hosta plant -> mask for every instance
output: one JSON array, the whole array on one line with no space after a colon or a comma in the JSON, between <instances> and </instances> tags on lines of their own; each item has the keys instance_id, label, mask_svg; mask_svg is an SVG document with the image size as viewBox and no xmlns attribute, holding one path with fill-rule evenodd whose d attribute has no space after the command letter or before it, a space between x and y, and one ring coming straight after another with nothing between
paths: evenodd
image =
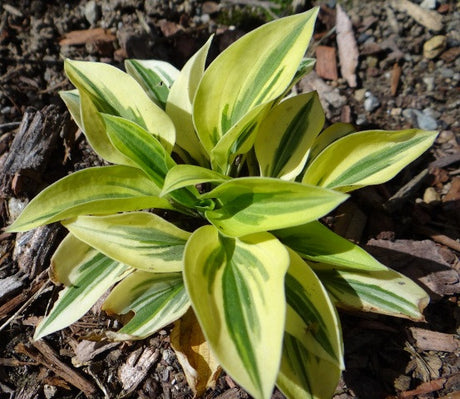
<instances>
[{"instance_id":1,"label":"hosta plant","mask_svg":"<svg viewBox=\"0 0 460 399\"><path fill-rule=\"evenodd\" d=\"M347 192L387 181L432 145L436 133L417 130L355 132L351 124L333 124L323 130L325 118L316 92L290 95L296 82L313 68L314 61L303 57L313 32L317 9L270 22L239 39L205 68L210 40L180 70L162 61L127 60L126 73L107 64L65 60L65 72L76 89L60 94L94 151L111 165L80 170L54 183L34 198L8 230L18 232L59 221L70 231L53 255L50 273L52 281L65 285L52 309L36 328L35 340L65 327L80 318L107 290L111 290L102 307L108 314L125 315L125 325L118 331L106 332L110 340L141 339L182 318L191 307L196 318L194 331L201 329L209 352L230 376L256 398L270 398L275 385L289 398L326 398L332 395L344 366L341 330L335 307L376 312L420 321L428 299L425 292L409 279L383 265L359 247L334 233L319 220L348 198Z\"/></svg>"}]
</instances>

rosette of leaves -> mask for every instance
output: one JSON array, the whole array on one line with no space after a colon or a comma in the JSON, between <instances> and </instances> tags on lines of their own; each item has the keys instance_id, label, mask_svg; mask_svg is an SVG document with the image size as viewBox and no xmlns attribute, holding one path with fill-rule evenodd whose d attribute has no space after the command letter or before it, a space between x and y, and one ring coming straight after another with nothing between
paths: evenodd
<instances>
[{"instance_id":1,"label":"rosette of leaves","mask_svg":"<svg viewBox=\"0 0 460 399\"><path fill-rule=\"evenodd\" d=\"M107 290L112 289L102 307L110 314L131 315L120 331L107 333L113 339L142 339L182 317L191 306L211 352L227 373L256 398L270 398L275 384L289 398L326 398L332 395L344 366L341 332L336 307L377 312L421 321L428 295L412 281L378 262L361 248L334 233L318 220L348 198L347 192L387 181L431 146L437 133L418 130L357 132L348 124L334 124L323 131L325 118L316 92L287 96L296 82L313 68L313 60L303 58L314 28L317 9L267 23L236 41L205 68L211 38L180 71L166 62L127 60L125 72L102 63L65 60L65 72L76 88L60 94L94 151L112 165L81 170L54 183L34 198L8 230L23 231L59 220L70 232L53 255L50 274L53 281L65 285L53 307L36 329L35 340L67 326L79 319Z\"/></svg>"}]
</instances>

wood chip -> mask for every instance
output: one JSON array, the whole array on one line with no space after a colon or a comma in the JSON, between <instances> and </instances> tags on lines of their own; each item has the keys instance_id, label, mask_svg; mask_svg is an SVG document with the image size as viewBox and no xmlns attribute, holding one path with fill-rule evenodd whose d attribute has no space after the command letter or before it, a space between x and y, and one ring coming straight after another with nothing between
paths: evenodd
<instances>
[{"instance_id":1,"label":"wood chip","mask_svg":"<svg viewBox=\"0 0 460 399\"><path fill-rule=\"evenodd\" d=\"M337 41L339 56L342 77L346 79L349 86L352 87L357 87L357 81L355 72L357 67L359 54L357 44L354 35L351 21L340 5L337 5L336 23Z\"/></svg>"},{"instance_id":2,"label":"wood chip","mask_svg":"<svg viewBox=\"0 0 460 399\"><path fill-rule=\"evenodd\" d=\"M336 56L336 51L334 47L320 45L316 47L316 60L317 58L316 67L316 71L319 76L325 79L334 80L338 79L337 65Z\"/></svg>"},{"instance_id":3,"label":"wood chip","mask_svg":"<svg viewBox=\"0 0 460 399\"><path fill-rule=\"evenodd\" d=\"M22 182L13 187L16 195L23 194L37 194L39 180L48 163L52 158L51 154L56 147L64 119L62 113L57 106L50 105L37 112L25 111L19 130L15 136L10 148L8 155L0 167L0 194L6 197L10 197L12 193L11 185L14 177Z\"/></svg>"},{"instance_id":4,"label":"wood chip","mask_svg":"<svg viewBox=\"0 0 460 399\"><path fill-rule=\"evenodd\" d=\"M391 79L391 88L390 88L392 96L396 96L399 85L402 70L398 63L395 63L392 70Z\"/></svg>"},{"instance_id":5,"label":"wood chip","mask_svg":"<svg viewBox=\"0 0 460 399\"><path fill-rule=\"evenodd\" d=\"M437 245L431 240L416 241L410 240L398 240L394 241L378 240L371 239L366 246L366 250L384 264L400 272L418 282L426 289L430 291L431 296L436 299L446 295L454 295L460 293L460 284L459 273L454 269L444 259Z\"/></svg>"},{"instance_id":6,"label":"wood chip","mask_svg":"<svg viewBox=\"0 0 460 399\"><path fill-rule=\"evenodd\" d=\"M120 342L111 342L93 341L83 340L78 342L74 349L75 355L71 360L73 365L77 367L80 367L88 363L96 356L108 350L120 345Z\"/></svg>"},{"instance_id":7,"label":"wood chip","mask_svg":"<svg viewBox=\"0 0 460 399\"><path fill-rule=\"evenodd\" d=\"M17 352L24 354L41 364L61 378L82 391L88 398L96 393L96 388L93 384L83 377L69 366L60 360L52 348L46 344L43 340L39 340L32 343L33 346L27 345L23 343L18 344L15 348Z\"/></svg>"},{"instance_id":8,"label":"wood chip","mask_svg":"<svg viewBox=\"0 0 460 399\"><path fill-rule=\"evenodd\" d=\"M459 340L455 338L454 334L449 334L437 332L415 327L411 327L410 330L412 335L416 342L416 347L423 351L430 351L428 350L447 352L454 352L460 349Z\"/></svg>"},{"instance_id":9,"label":"wood chip","mask_svg":"<svg viewBox=\"0 0 460 399\"><path fill-rule=\"evenodd\" d=\"M116 36L111 33L105 29L101 28L93 28L95 29L77 30L66 33L63 37L59 42L60 47L61 46L82 45L88 43L101 43L103 42L110 43L116 40Z\"/></svg>"},{"instance_id":10,"label":"wood chip","mask_svg":"<svg viewBox=\"0 0 460 399\"><path fill-rule=\"evenodd\" d=\"M413 18L416 22L429 29L435 32L442 30L443 26L442 20L442 16L438 12L431 10L425 9L416 4L415 4L408 0L391 0L390 4L392 8L398 11L404 12Z\"/></svg>"},{"instance_id":11,"label":"wood chip","mask_svg":"<svg viewBox=\"0 0 460 399\"><path fill-rule=\"evenodd\" d=\"M164 20L160 20L158 24L159 24L161 32L162 32L165 37L170 37L174 35L183 29L180 25L170 21L163 19Z\"/></svg>"},{"instance_id":12,"label":"wood chip","mask_svg":"<svg viewBox=\"0 0 460 399\"><path fill-rule=\"evenodd\" d=\"M118 376L123 388L123 395L126 395L134 391L137 387L147 375L149 371L156 363L160 355L159 350L148 347L143 350L140 348L132 353L124 364L119 367Z\"/></svg>"}]
</instances>

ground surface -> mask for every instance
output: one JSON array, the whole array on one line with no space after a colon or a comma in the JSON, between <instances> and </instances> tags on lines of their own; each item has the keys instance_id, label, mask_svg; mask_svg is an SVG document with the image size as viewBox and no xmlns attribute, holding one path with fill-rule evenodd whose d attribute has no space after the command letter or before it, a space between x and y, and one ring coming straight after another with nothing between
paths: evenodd
<instances>
[{"instance_id":1,"label":"ground surface","mask_svg":"<svg viewBox=\"0 0 460 399\"><path fill-rule=\"evenodd\" d=\"M414 127L441 131L432 149L388 184L355 193L352 199L332 216L336 231L362 245L384 263L416 279L430 294L432 300L426 311L425 324L366 314L341 314L345 343L347 367L335 398L459 398L460 384L458 330L460 315L457 300L459 292L460 146L459 104L460 56L460 11L455 0L433 0L432 9L412 7L407 1L344 1L342 5L352 22L359 53L359 66L352 76L341 75L339 67L348 61L340 57L338 69L334 64L336 45L334 1L314 2L322 8L312 49L322 63L317 75L303 81L298 90L318 90L330 120L352 122L360 129L400 129ZM246 1L219 3L192 0L154 1L121 0L49 2L42 0L1 1L0 5L0 224L7 225L23 204L45 186L68 173L99 162L70 121L57 92L70 87L62 71L64 57L108 62L121 67L125 57L164 59L180 67L211 33L217 33L211 54L215 55L244 32L256 27L270 16L292 12L291 7L267 9L271 2ZM0 244L0 398L56 398L93 397L188 398L193 397L169 343L169 328L146 340L132 343L94 343L102 328L116 324L96 308L72 327L49 336L38 344L30 341L37 318L45 313L57 292L46 280L50 255L64 233L57 225L17 236L2 233ZM229 377L221 376L215 389L206 393L207 398L247 398ZM43 135L27 146L12 142L16 136L38 130ZM311 7L299 0L296 11ZM349 83L355 74L357 86Z\"/></svg>"}]
</instances>

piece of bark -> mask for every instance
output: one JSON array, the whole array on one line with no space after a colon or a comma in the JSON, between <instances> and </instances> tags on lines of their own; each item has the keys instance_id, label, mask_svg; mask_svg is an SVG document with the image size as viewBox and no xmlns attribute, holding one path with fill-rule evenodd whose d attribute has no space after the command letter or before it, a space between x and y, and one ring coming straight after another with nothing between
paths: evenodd
<instances>
[{"instance_id":1,"label":"piece of bark","mask_svg":"<svg viewBox=\"0 0 460 399\"><path fill-rule=\"evenodd\" d=\"M425 9L416 4L415 4L408 0L391 0L390 4L392 8L399 11L404 12L411 16L416 22L429 29L435 32L442 30L443 26L442 20L442 16L438 12L431 10Z\"/></svg>"},{"instance_id":2,"label":"piece of bark","mask_svg":"<svg viewBox=\"0 0 460 399\"><path fill-rule=\"evenodd\" d=\"M335 214L334 231L341 236L355 243L359 243L367 221L367 217L353 201L348 201L338 207Z\"/></svg>"},{"instance_id":3,"label":"piece of bark","mask_svg":"<svg viewBox=\"0 0 460 399\"><path fill-rule=\"evenodd\" d=\"M407 201L414 197L425 182L429 174L428 169L424 169L396 192L396 193L383 204L384 209L390 213L400 210Z\"/></svg>"},{"instance_id":4,"label":"piece of bark","mask_svg":"<svg viewBox=\"0 0 460 399\"><path fill-rule=\"evenodd\" d=\"M148 347L143 350L140 348L132 353L124 364L119 367L118 376L123 388L123 396L133 392L142 381L148 374L150 369L155 365L160 355L160 353L158 349Z\"/></svg>"},{"instance_id":5,"label":"piece of bark","mask_svg":"<svg viewBox=\"0 0 460 399\"><path fill-rule=\"evenodd\" d=\"M398 271L418 282L431 294L432 299L438 299L446 295L454 295L460 293L460 283L459 274L450 264L445 261L436 244L430 240L417 241L409 240L398 240L394 241L378 240L371 239L367 244L365 249L372 255L385 265Z\"/></svg>"},{"instance_id":6,"label":"piece of bark","mask_svg":"<svg viewBox=\"0 0 460 399\"><path fill-rule=\"evenodd\" d=\"M22 343L18 344L15 348L17 352L24 354L41 364L61 378L82 391L87 397L90 397L96 393L96 388L93 384L83 377L69 366L60 360L52 348L46 344L43 340L39 340L32 343L33 346Z\"/></svg>"},{"instance_id":7,"label":"piece of bark","mask_svg":"<svg viewBox=\"0 0 460 399\"><path fill-rule=\"evenodd\" d=\"M411 327L410 330L412 335L416 342L415 344L418 349L424 351L430 351L428 350L447 352L455 352L460 349L458 339L455 338L453 334L449 334L437 332L415 327Z\"/></svg>"},{"instance_id":8,"label":"piece of bark","mask_svg":"<svg viewBox=\"0 0 460 399\"><path fill-rule=\"evenodd\" d=\"M416 231L430 238L434 241L446 246L460 253L460 242L457 241L441 233L426 226L417 226Z\"/></svg>"},{"instance_id":9,"label":"piece of bark","mask_svg":"<svg viewBox=\"0 0 460 399\"><path fill-rule=\"evenodd\" d=\"M334 47L320 45L316 47L316 73L321 77L325 79L334 80L338 79L337 67L336 56L336 51Z\"/></svg>"},{"instance_id":10,"label":"piece of bark","mask_svg":"<svg viewBox=\"0 0 460 399\"><path fill-rule=\"evenodd\" d=\"M34 296L44 285L48 280L46 271L36 277L35 280L24 289L15 296L3 304L0 308L0 321L7 317L11 312L30 301ZM0 328L3 328L3 324Z\"/></svg>"},{"instance_id":11,"label":"piece of bark","mask_svg":"<svg viewBox=\"0 0 460 399\"><path fill-rule=\"evenodd\" d=\"M0 301L2 301L20 288L24 285L24 275L15 274L4 278L0 280ZM2 318L2 314L0 312L0 319Z\"/></svg>"},{"instance_id":12,"label":"piece of bark","mask_svg":"<svg viewBox=\"0 0 460 399\"><path fill-rule=\"evenodd\" d=\"M356 73L355 72L358 65L358 59L359 55L358 48L354 35L351 21L340 5L337 5L336 23L337 41L340 64L340 66L342 77L346 79L349 86L352 87L356 87L357 85Z\"/></svg>"},{"instance_id":13,"label":"piece of bark","mask_svg":"<svg viewBox=\"0 0 460 399\"><path fill-rule=\"evenodd\" d=\"M15 247L13 253L13 260L17 263L20 270L31 279L40 273L49 266L50 259L65 234L65 229L57 224L44 226L17 235Z\"/></svg>"},{"instance_id":14,"label":"piece of bark","mask_svg":"<svg viewBox=\"0 0 460 399\"><path fill-rule=\"evenodd\" d=\"M11 185L14 178L15 182L15 191L16 196L23 194L32 195L36 193L38 188L41 177L51 157L52 153L56 147L63 124L65 119L59 111L57 106L49 105L38 111L26 110L17 134L12 142L10 150L4 162L0 167L0 196L8 197L12 196L13 192Z\"/></svg>"}]
</instances>

